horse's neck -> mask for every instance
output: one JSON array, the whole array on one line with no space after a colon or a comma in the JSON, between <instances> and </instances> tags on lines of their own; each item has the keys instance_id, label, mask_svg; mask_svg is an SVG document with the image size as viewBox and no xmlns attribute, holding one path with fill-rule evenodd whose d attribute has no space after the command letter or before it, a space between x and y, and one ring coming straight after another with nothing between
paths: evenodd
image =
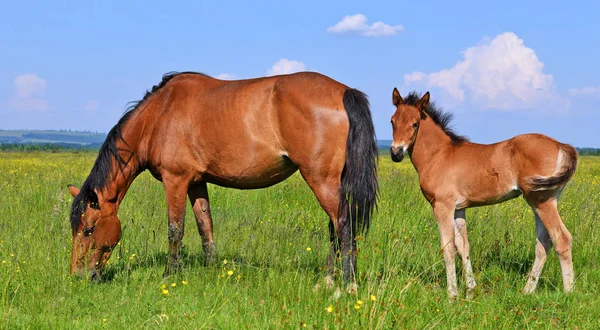
<instances>
[{"instance_id":1,"label":"horse's neck","mask_svg":"<svg viewBox=\"0 0 600 330\"><path fill-rule=\"evenodd\" d=\"M102 190L102 199L110 203L116 203L115 207L118 207L128 190L131 184L140 173L145 170L145 153L140 149L140 145L143 123L134 116L131 120L124 125L122 129L122 134L123 140L117 137L115 143L122 162L120 164L114 157L112 160L112 170L109 176L109 183L106 188Z\"/></svg>"},{"instance_id":2,"label":"horse's neck","mask_svg":"<svg viewBox=\"0 0 600 330\"><path fill-rule=\"evenodd\" d=\"M445 150L452 147L451 139L441 128L434 123L431 119L428 118L422 122L413 145L410 152L410 158L417 172L422 171L425 167L431 163L434 158L442 156Z\"/></svg>"}]
</instances>

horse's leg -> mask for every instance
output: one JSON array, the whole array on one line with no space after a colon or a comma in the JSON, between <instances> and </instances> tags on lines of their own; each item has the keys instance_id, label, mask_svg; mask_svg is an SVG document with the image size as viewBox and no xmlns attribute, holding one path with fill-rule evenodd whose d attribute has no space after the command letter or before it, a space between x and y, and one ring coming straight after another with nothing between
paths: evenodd
<instances>
[{"instance_id":1,"label":"horse's leg","mask_svg":"<svg viewBox=\"0 0 600 330\"><path fill-rule=\"evenodd\" d=\"M548 233L540 217L534 208L532 208L535 216L536 226L536 233L537 237L536 241L535 260L527 281L526 285L523 291L527 294L533 293L537 287L538 281L547 258L547 254L552 246L552 242Z\"/></svg>"},{"instance_id":2,"label":"horse's leg","mask_svg":"<svg viewBox=\"0 0 600 330\"><path fill-rule=\"evenodd\" d=\"M454 210L453 203L444 203L436 201L434 205L434 213L439 227L441 247L446 268L447 282L447 288L450 300L458 297L455 263L456 247L455 242L454 219Z\"/></svg>"},{"instance_id":3,"label":"horse's leg","mask_svg":"<svg viewBox=\"0 0 600 330\"><path fill-rule=\"evenodd\" d=\"M215 248L213 238L213 223L211 215L209 199L207 188L207 184L204 182L200 182L190 187L188 191L188 196L194 212L199 233L202 239L202 243L204 254L206 264L212 264L216 259Z\"/></svg>"},{"instance_id":4,"label":"horse's leg","mask_svg":"<svg viewBox=\"0 0 600 330\"><path fill-rule=\"evenodd\" d=\"M163 183L166 195L168 214L168 237L169 245L168 258L165 275L170 275L177 271L181 268L181 264L179 257L181 242L184 235L184 226L186 202L186 196L188 188L188 182L176 176L167 175L163 175Z\"/></svg>"},{"instance_id":5,"label":"horse's leg","mask_svg":"<svg viewBox=\"0 0 600 330\"><path fill-rule=\"evenodd\" d=\"M345 281L349 286L349 290L354 291L356 287L354 281L356 262L356 245L351 230L351 225L345 211L342 216L338 216L341 181L341 176L318 175L315 172L305 171L300 167L300 171L303 177L313 191L323 209L328 215L331 221L329 226L330 236L330 253L328 257L326 284L329 286L333 279L334 268L338 253L338 249L336 239L336 233L341 248L342 266Z\"/></svg>"},{"instance_id":6,"label":"horse's leg","mask_svg":"<svg viewBox=\"0 0 600 330\"><path fill-rule=\"evenodd\" d=\"M334 287L334 283L335 265L339 251L339 243L336 236L336 229L333 221L330 219L329 226L330 252L328 257L327 268L327 275L325 279L325 284L328 289L332 289Z\"/></svg>"},{"instance_id":7,"label":"horse's leg","mask_svg":"<svg viewBox=\"0 0 600 330\"><path fill-rule=\"evenodd\" d=\"M533 193L532 196L527 196L527 200L534 208L551 239L560 261L562 273L564 292L571 292L574 284L574 274L572 262L572 236L564 225L558 212L557 205L557 199L555 196L548 198L536 196Z\"/></svg>"},{"instance_id":8,"label":"horse's leg","mask_svg":"<svg viewBox=\"0 0 600 330\"><path fill-rule=\"evenodd\" d=\"M466 295L467 299L473 299L474 290L476 283L472 269L470 259L470 245L468 240L465 216L465 209L461 210L456 210L454 215L455 243L458 253L462 259L463 270L465 275L466 287Z\"/></svg>"}]
</instances>

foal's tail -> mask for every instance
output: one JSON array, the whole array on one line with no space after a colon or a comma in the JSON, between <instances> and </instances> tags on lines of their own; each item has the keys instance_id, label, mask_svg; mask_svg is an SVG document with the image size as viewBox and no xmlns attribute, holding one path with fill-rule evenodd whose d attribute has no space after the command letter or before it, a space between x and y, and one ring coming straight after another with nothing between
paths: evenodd
<instances>
[{"instance_id":1,"label":"foal's tail","mask_svg":"<svg viewBox=\"0 0 600 330\"><path fill-rule=\"evenodd\" d=\"M367 96L363 93L355 89L348 89L344 92L343 103L349 119L349 132L347 137L345 165L342 173L340 201L338 213L340 217L347 214L352 226L353 233L366 232L369 227L371 217L376 206L378 189L377 170L378 149Z\"/></svg>"},{"instance_id":2,"label":"foal's tail","mask_svg":"<svg viewBox=\"0 0 600 330\"><path fill-rule=\"evenodd\" d=\"M572 177L576 171L578 160L578 155L575 148L566 144L561 144L559 148L556 172L551 176L539 176L530 178L529 183L531 191L557 190L563 188Z\"/></svg>"}]
</instances>

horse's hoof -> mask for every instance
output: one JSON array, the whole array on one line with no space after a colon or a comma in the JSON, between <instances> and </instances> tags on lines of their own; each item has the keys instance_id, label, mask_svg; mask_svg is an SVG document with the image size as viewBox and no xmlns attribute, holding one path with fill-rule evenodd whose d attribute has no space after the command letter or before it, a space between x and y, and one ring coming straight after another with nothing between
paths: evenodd
<instances>
[{"instance_id":1,"label":"horse's hoof","mask_svg":"<svg viewBox=\"0 0 600 330\"><path fill-rule=\"evenodd\" d=\"M354 295L358 295L358 285L355 283L350 283L346 288L346 292L349 294Z\"/></svg>"},{"instance_id":2,"label":"horse's hoof","mask_svg":"<svg viewBox=\"0 0 600 330\"><path fill-rule=\"evenodd\" d=\"M328 275L324 277L322 281L320 281L313 287L312 291L315 293L323 289L328 291L332 290L335 286L335 282L332 276Z\"/></svg>"}]
</instances>

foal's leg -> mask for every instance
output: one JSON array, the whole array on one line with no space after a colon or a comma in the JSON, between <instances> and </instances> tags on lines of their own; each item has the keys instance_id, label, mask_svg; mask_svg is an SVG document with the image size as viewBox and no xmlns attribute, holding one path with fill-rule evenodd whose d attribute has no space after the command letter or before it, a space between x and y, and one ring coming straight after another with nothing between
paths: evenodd
<instances>
[{"instance_id":1,"label":"foal's leg","mask_svg":"<svg viewBox=\"0 0 600 330\"><path fill-rule=\"evenodd\" d=\"M181 264L179 257L181 242L184 235L184 225L186 201L186 195L189 183L176 176L172 176L168 174L163 174L163 183L166 195L168 214L168 235L169 245L168 258L165 275L169 275L177 271L181 268Z\"/></svg>"},{"instance_id":2,"label":"foal's leg","mask_svg":"<svg viewBox=\"0 0 600 330\"><path fill-rule=\"evenodd\" d=\"M213 238L213 223L211 215L209 199L207 188L207 184L204 182L200 182L190 187L188 191L188 196L194 212L199 233L202 239L202 243L204 254L206 264L214 263L216 256Z\"/></svg>"},{"instance_id":3,"label":"foal's leg","mask_svg":"<svg viewBox=\"0 0 600 330\"><path fill-rule=\"evenodd\" d=\"M525 287L523 291L526 295L534 292L537 286L538 281L546 260L548 252L552 246L552 242L548 233L548 232L544 226L540 217L532 207L535 216L536 226L536 232L537 238L535 254L535 260L532 269L530 273Z\"/></svg>"},{"instance_id":4,"label":"foal's leg","mask_svg":"<svg viewBox=\"0 0 600 330\"><path fill-rule=\"evenodd\" d=\"M466 284L466 295L467 299L473 299L474 290L476 283L472 269L470 259L470 245L468 240L465 216L465 209L460 210L456 210L454 217L455 243L458 253L461 257Z\"/></svg>"},{"instance_id":5,"label":"foal's leg","mask_svg":"<svg viewBox=\"0 0 600 330\"><path fill-rule=\"evenodd\" d=\"M447 203L443 203L436 201L434 205L434 213L438 223L440 235L441 247L446 268L447 282L447 288L450 300L458 297L455 263L456 248L455 243L454 218L454 208L453 204Z\"/></svg>"},{"instance_id":6,"label":"foal's leg","mask_svg":"<svg viewBox=\"0 0 600 330\"><path fill-rule=\"evenodd\" d=\"M535 198L535 196L528 196L527 199L530 204L532 204L542 223L548 232L559 258L561 266L564 291L571 292L574 284L574 274L572 262L572 236L564 225L558 212L557 205L557 201L556 197L546 198Z\"/></svg>"}]
</instances>

